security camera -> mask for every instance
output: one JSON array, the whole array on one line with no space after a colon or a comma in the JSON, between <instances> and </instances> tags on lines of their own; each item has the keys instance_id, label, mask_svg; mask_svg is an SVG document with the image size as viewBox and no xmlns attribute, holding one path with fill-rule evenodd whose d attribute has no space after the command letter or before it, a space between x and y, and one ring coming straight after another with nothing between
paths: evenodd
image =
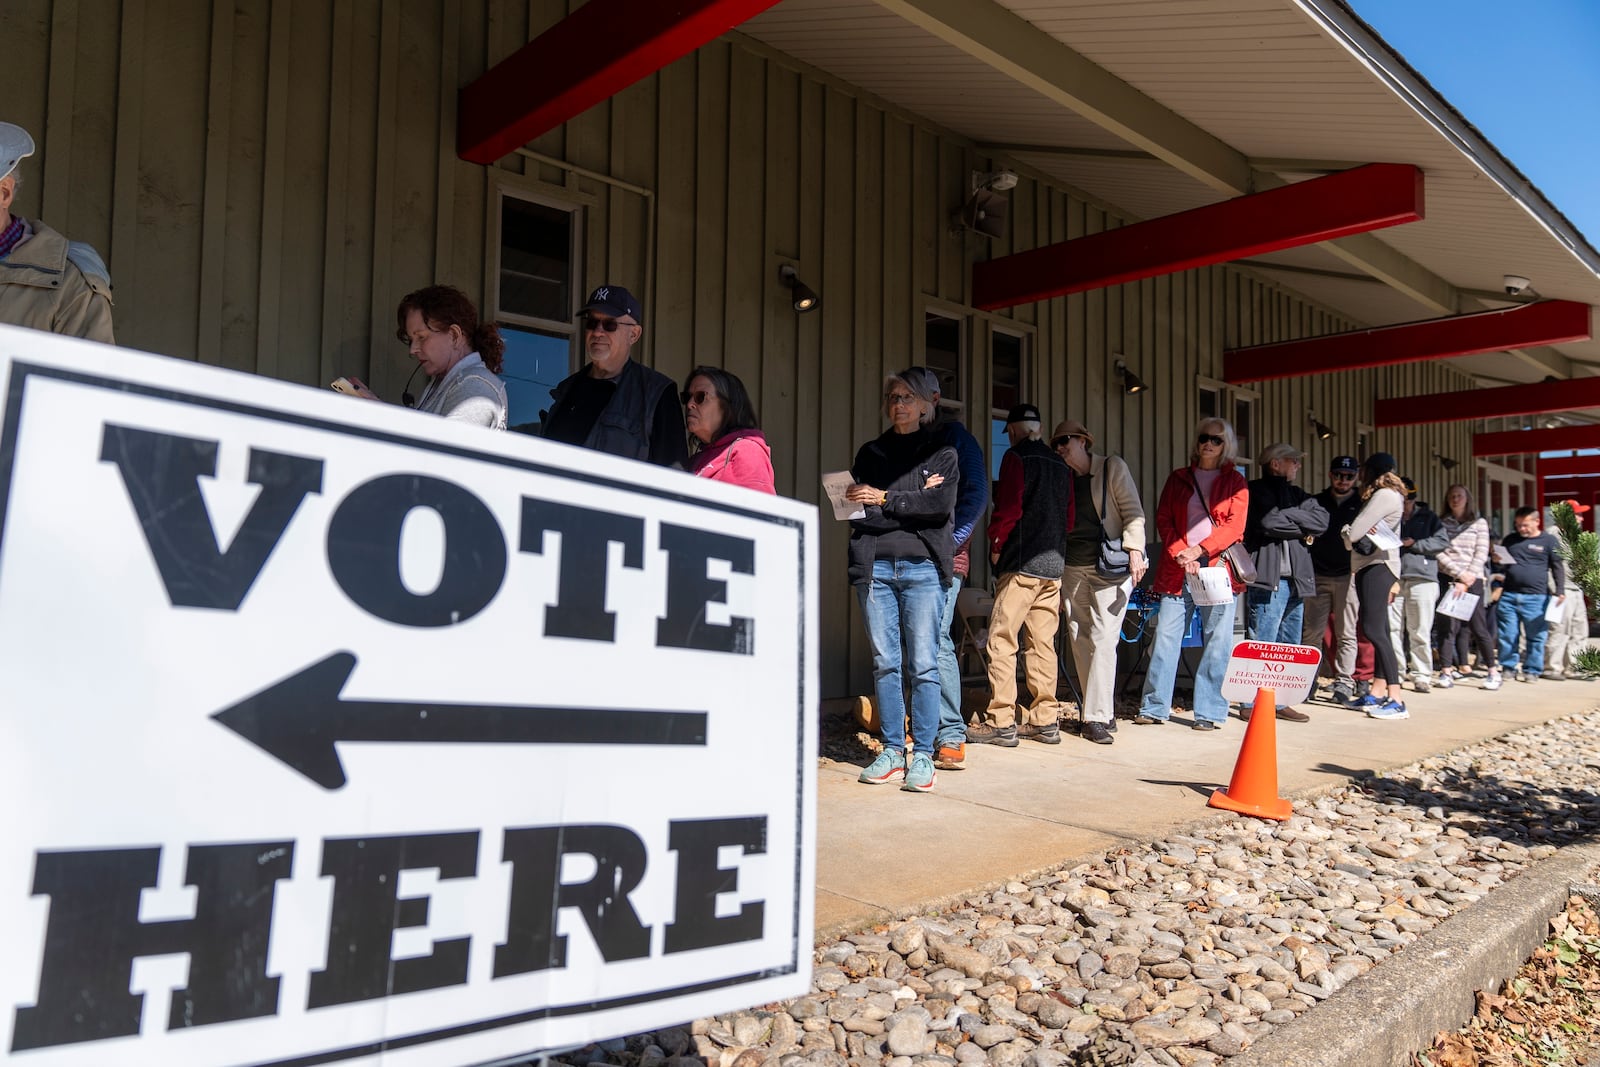
<instances>
[{"instance_id":1,"label":"security camera","mask_svg":"<svg viewBox=\"0 0 1600 1067\"><path fill-rule=\"evenodd\" d=\"M1519 295L1527 291L1531 285L1531 281L1525 277L1507 274L1503 278L1504 291L1509 295Z\"/></svg>"}]
</instances>

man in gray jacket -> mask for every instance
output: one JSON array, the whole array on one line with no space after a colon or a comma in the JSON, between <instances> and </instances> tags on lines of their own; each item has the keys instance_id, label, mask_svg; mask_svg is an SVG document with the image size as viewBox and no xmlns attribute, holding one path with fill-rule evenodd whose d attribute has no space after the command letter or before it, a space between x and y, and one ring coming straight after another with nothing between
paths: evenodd
<instances>
[{"instance_id":1,"label":"man in gray jacket","mask_svg":"<svg viewBox=\"0 0 1600 1067\"><path fill-rule=\"evenodd\" d=\"M1257 458L1263 476L1249 483L1249 503L1243 544L1251 553L1258 574L1247 590L1247 633L1250 640L1286 644L1300 643L1305 602L1317 593L1317 582L1307 542L1326 531L1329 515L1317 499L1295 484L1304 453L1285 442L1268 445ZM1278 719L1305 723L1310 717L1292 706L1280 705L1276 712ZM1241 708L1241 718L1249 719L1250 707Z\"/></svg>"},{"instance_id":2,"label":"man in gray jacket","mask_svg":"<svg viewBox=\"0 0 1600 1067\"><path fill-rule=\"evenodd\" d=\"M113 344L110 278L97 252L85 243L72 242L37 218L29 220L11 212L20 180L17 165L36 151L33 139L23 127L0 121L0 322L104 343Z\"/></svg>"},{"instance_id":3,"label":"man in gray jacket","mask_svg":"<svg viewBox=\"0 0 1600 1067\"><path fill-rule=\"evenodd\" d=\"M1396 658L1404 674L1406 664L1405 645L1409 633L1410 661L1413 688L1420 693L1428 692L1432 684L1432 632L1439 593L1437 557L1451 543L1441 521L1426 503L1417 499L1417 487L1411 478L1402 478L1406 491L1401 521L1400 576L1395 596L1389 606L1389 630Z\"/></svg>"}]
</instances>

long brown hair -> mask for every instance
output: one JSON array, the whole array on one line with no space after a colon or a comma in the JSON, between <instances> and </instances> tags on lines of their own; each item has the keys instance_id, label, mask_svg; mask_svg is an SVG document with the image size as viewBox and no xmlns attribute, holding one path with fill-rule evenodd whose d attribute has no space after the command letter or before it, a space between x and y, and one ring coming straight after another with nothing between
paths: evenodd
<instances>
[{"instance_id":1,"label":"long brown hair","mask_svg":"<svg viewBox=\"0 0 1600 1067\"><path fill-rule=\"evenodd\" d=\"M497 375L502 369L505 344L496 325L492 323L480 323L476 306L461 290L445 285L433 285L409 293L401 301L397 309L397 337L408 345L411 340L406 329L406 319L412 310L418 311L430 329L445 333L452 326L459 327L474 350L479 353L486 367Z\"/></svg>"},{"instance_id":2,"label":"long brown hair","mask_svg":"<svg viewBox=\"0 0 1600 1067\"><path fill-rule=\"evenodd\" d=\"M1449 497L1457 488L1463 492L1465 499L1465 504L1461 521L1469 524L1476 521L1478 517L1475 507L1475 500L1472 492L1465 484L1455 483L1449 486L1445 495L1444 508L1444 513L1454 518L1454 514L1449 505Z\"/></svg>"}]
</instances>

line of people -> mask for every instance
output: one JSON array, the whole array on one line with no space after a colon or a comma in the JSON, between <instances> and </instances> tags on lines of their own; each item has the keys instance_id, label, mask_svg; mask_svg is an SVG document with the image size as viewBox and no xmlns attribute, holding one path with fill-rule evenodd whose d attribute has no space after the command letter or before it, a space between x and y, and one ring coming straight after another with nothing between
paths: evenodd
<instances>
[{"instance_id":1,"label":"line of people","mask_svg":"<svg viewBox=\"0 0 1600 1067\"><path fill-rule=\"evenodd\" d=\"M982 447L942 406L937 374L912 366L885 381L882 410L889 428L857 451L846 498L862 507L851 527L849 566L873 653L874 690L884 748L860 780L930 791L938 770L962 769L967 742L1015 748L1023 739L1058 745L1066 709L1058 698L1057 631L1062 626L1079 685L1080 736L1102 746L1115 741L1114 693L1124 616L1146 573L1146 517L1131 471L1122 457L1095 453L1093 432L1075 419L1061 422L1046 442L1038 407L1024 403L1009 411L993 509L983 541L996 579L987 643L990 700L970 726L965 720L951 624L990 487ZM1566 601L1565 575L1553 536L1539 532L1539 512L1524 508L1492 567L1489 530L1463 485L1450 487L1443 517L1433 514L1388 453L1334 458L1325 490L1313 496L1297 484L1304 453L1288 443L1271 444L1257 457L1258 477L1248 482L1236 463L1237 438L1226 419L1201 420L1187 462L1169 474L1155 509L1152 645L1136 725L1170 722L1173 691L1191 618L1198 619L1200 648L1190 726L1200 732L1220 729L1231 711L1220 690L1233 642L1236 601L1243 596L1250 640L1327 646L1332 699L1383 720L1409 717L1401 686L1408 671L1415 692L1455 685L1475 643L1488 690L1498 688L1506 665L1527 681L1542 675L1549 580L1558 604ZM623 286L600 286L579 311L587 363L552 390L552 408L541 416L544 437L774 493L770 450L743 382L720 367L696 367L682 387L630 357L642 334L642 309ZM506 428L507 396L497 376L505 344L463 293L446 285L408 293L397 309L397 333L428 378L417 409L497 429ZM1441 595L1476 598L1474 610L1435 620ZM1499 644L1489 635L1490 578L1504 574L1495 605ZM1308 713L1284 704L1277 717L1304 723ZM1027 699L1018 691L1016 657L1025 663Z\"/></svg>"},{"instance_id":2,"label":"line of people","mask_svg":"<svg viewBox=\"0 0 1600 1067\"><path fill-rule=\"evenodd\" d=\"M1314 495L1297 485L1305 453L1286 442L1269 445L1256 459L1259 476L1248 482L1237 464L1237 437L1226 419L1201 420L1187 462L1169 474L1154 511L1153 638L1135 725L1170 722L1173 692L1191 618L1200 630L1190 727L1203 733L1221 729L1232 709L1222 694L1238 598L1244 599L1246 636L1251 640L1325 647L1331 700L1383 721L1408 718L1402 681L1421 694L1465 678L1469 642L1476 641L1487 690L1498 688L1506 668L1526 682L1541 677L1549 604L1573 611L1556 538L1540 531L1540 513L1525 507L1492 561L1488 523L1474 511L1467 487L1451 485L1444 516L1433 514L1389 453L1334 458L1327 488ZM1080 688L1080 735L1094 744L1115 743L1114 689L1124 617L1143 577L1146 518L1130 469L1120 457L1093 453L1093 434L1080 421L1062 421L1046 443L1039 409L1027 403L1011 409L986 542L996 582L987 638L989 702L968 727L960 717L961 693L951 642L951 619L982 498L958 520L958 499L985 470L975 440L940 411L936 375L915 366L886 379L883 410L890 429L858 450L848 497L865 511L852 525L850 569L871 642L882 751L860 775L860 781L931 791L938 771L963 768L966 741L1014 749L1023 739L1058 745L1066 707L1059 699L1055 640L1062 625ZM1494 603L1499 646L1488 634L1490 576L1503 583ZM1306 723L1306 711L1280 704L1278 718ZM1019 691L1016 661L1021 651L1028 694ZM1363 649L1370 652L1369 678L1359 678ZM1452 598L1454 615L1437 613L1442 596Z\"/></svg>"}]
</instances>

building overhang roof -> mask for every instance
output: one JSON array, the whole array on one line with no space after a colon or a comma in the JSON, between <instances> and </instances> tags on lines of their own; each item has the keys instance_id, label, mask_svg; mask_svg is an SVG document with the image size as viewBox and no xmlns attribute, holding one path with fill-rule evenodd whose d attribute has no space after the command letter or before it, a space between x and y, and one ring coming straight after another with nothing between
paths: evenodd
<instances>
[{"instance_id":1,"label":"building overhang roof","mask_svg":"<svg viewBox=\"0 0 1600 1067\"><path fill-rule=\"evenodd\" d=\"M1368 327L1510 306L1502 281L1507 273L1530 278L1537 296L1600 305L1600 254L1520 172L1340 0L940 0L786 0L740 27L744 34L967 139L995 160L1012 160L1137 220L1159 217L1371 162L1413 163L1425 173L1427 210L1424 221L1253 258L1242 265ZM1489 385L1600 374L1600 340L1457 358L1451 363Z\"/></svg>"}]
</instances>

